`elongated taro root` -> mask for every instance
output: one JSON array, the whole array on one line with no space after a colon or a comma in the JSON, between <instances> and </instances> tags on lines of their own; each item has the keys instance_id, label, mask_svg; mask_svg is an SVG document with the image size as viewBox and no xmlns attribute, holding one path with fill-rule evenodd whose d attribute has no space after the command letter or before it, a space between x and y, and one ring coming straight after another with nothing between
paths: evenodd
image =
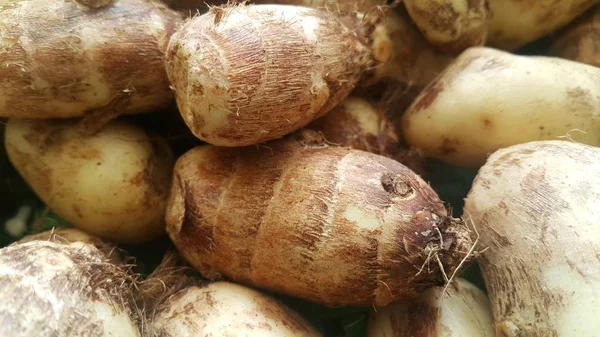
<instances>
[{"instance_id":1,"label":"elongated taro root","mask_svg":"<svg viewBox=\"0 0 600 337\"><path fill-rule=\"evenodd\" d=\"M599 2L598 0L564 0L560 1L552 0L487 0L492 14L489 21L487 41L488 46L511 51L551 33L564 26Z\"/></svg>"},{"instance_id":2,"label":"elongated taro root","mask_svg":"<svg viewBox=\"0 0 600 337\"><path fill-rule=\"evenodd\" d=\"M163 337L172 337L189 336L198 337L221 336L274 337L316 337L321 336L310 324L299 315L275 299L258 291L243 286L228 282L218 282L207 284L195 283L176 292L160 306L150 323L150 336Z\"/></svg>"},{"instance_id":3,"label":"elongated taro root","mask_svg":"<svg viewBox=\"0 0 600 337\"><path fill-rule=\"evenodd\" d=\"M134 277L123 267L110 263L102 253L90 244L79 243L63 244L44 241L34 241L25 243L11 245L0 250L0 336L23 337L37 336L42 337L60 336L67 337L87 336L92 337L141 337L139 326L141 320L140 313L135 304Z\"/></svg>"},{"instance_id":4,"label":"elongated taro root","mask_svg":"<svg viewBox=\"0 0 600 337\"><path fill-rule=\"evenodd\" d=\"M136 243L150 240L164 234L164 214L169 191L174 158L164 139L148 133L134 125L120 121L111 122L95 135L89 135L81 130L76 120L30 120L10 119L6 128L6 149L10 160L40 198L58 215L76 227L105 239L122 243Z\"/></svg>"},{"instance_id":5,"label":"elongated taro root","mask_svg":"<svg viewBox=\"0 0 600 337\"><path fill-rule=\"evenodd\" d=\"M377 106L367 100L351 96L324 116L314 121L305 127L307 129L319 132L327 143L342 146L347 146L352 148L371 152L384 155L388 154L392 154L397 150L400 140L395 127L387 117L385 111L381 111Z\"/></svg>"},{"instance_id":6,"label":"elongated taro root","mask_svg":"<svg viewBox=\"0 0 600 337\"><path fill-rule=\"evenodd\" d=\"M442 50L449 53L458 53L469 47L483 45L486 39L488 19L490 16L487 0L404 0L403 2L412 19L428 41Z\"/></svg>"},{"instance_id":7,"label":"elongated taro root","mask_svg":"<svg viewBox=\"0 0 600 337\"><path fill-rule=\"evenodd\" d=\"M597 336L600 329L600 307L597 303L600 299L600 235L598 229L600 214L600 149L586 145L567 141L538 141L517 145L496 151L479 171L465 204L464 213L470 216L480 235L481 244L489 249L480 256L480 264L492 306L495 322L496 336L515 337L519 336L588 337Z\"/></svg>"},{"instance_id":8,"label":"elongated taro root","mask_svg":"<svg viewBox=\"0 0 600 337\"><path fill-rule=\"evenodd\" d=\"M494 49L477 47L467 50L439 77L421 92L402 118L402 133L408 144L420 150L424 155L437 158L454 165L466 167L477 167L482 166L489 154L500 148L529 141L568 138L591 145L600 145L600 82L595 80L600 77L600 68L558 58L535 56L521 56Z\"/></svg>"},{"instance_id":9,"label":"elongated taro root","mask_svg":"<svg viewBox=\"0 0 600 337\"><path fill-rule=\"evenodd\" d=\"M451 218L436 194L421 178L401 164L389 158L354 149L310 143L301 138L287 137L260 147L228 148L205 146L194 148L177 160L167 214L167 231L184 258L206 276L220 274L236 282L303 298L330 306L383 306L414 292L444 283L443 267L446 273L452 273L463 258L470 245L465 225L458 219Z\"/></svg>"},{"instance_id":10,"label":"elongated taro root","mask_svg":"<svg viewBox=\"0 0 600 337\"><path fill-rule=\"evenodd\" d=\"M423 293L406 300L395 303L371 313L369 319L367 337L412 337L416 336L439 337L494 337L491 307L486 294L468 281L458 278L447 289L447 293L443 294L444 288L433 288Z\"/></svg>"},{"instance_id":11,"label":"elongated taro root","mask_svg":"<svg viewBox=\"0 0 600 337\"><path fill-rule=\"evenodd\" d=\"M550 54L556 56L595 66L600 68L600 6L596 6L588 11L587 13L576 20L557 35L550 49Z\"/></svg>"},{"instance_id":12,"label":"elongated taro root","mask_svg":"<svg viewBox=\"0 0 600 337\"><path fill-rule=\"evenodd\" d=\"M292 5L310 7L319 9L323 9L334 12L360 12L364 13L376 10L386 5L387 0L254 0L253 3L260 4L273 4Z\"/></svg>"},{"instance_id":13,"label":"elongated taro root","mask_svg":"<svg viewBox=\"0 0 600 337\"><path fill-rule=\"evenodd\" d=\"M431 81L453 60L454 56L441 51L427 41L414 25L405 10L401 8L395 11L389 10L387 13L384 25L391 41L392 49L390 60L382 66L378 67L371 83L386 81L400 84L411 87L415 86L418 92Z\"/></svg>"},{"instance_id":14,"label":"elongated taro root","mask_svg":"<svg viewBox=\"0 0 600 337\"><path fill-rule=\"evenodd\" d=\"M160 3L147 0L102 1L105 7L93 8L83 5L86 1L20 0L11 2L0 9L0 112L0 116L22 118L60 118L90 115L131 114L148 112L164 106L173 100L164 65L164 53L170 36L183 19Z\"/></svg>"},{"instance_id":15,"label":"elongated taro root","mask_svg":"<svg viewBox=\"0 0 600 337\"><path fill-rule=\"evenodd\" d=\"M389 57L389 48L381 45L386 38L385 33L375 29L374 21L359 15L340 16L324 11L304 7L280 5L242 5L213 9L208 13L191 19L171 39L167 53L167 71L174 88L180 112L189 127L197 137L212 144L224 146L238 146L254 144L277 138L300 128L329 111L345 99L360 79L376 66Z\"/></svg>"}]
</instances>

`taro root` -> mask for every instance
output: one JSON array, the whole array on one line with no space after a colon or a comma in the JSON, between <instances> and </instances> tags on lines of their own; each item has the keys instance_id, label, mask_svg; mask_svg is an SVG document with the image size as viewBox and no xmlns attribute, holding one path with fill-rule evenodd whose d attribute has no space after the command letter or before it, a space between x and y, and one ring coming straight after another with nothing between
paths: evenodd
<instances>
[{"instance_id":1,"label":"taro root","mask_svg":"<svg viewBox=\"0 0 600 337\"><path fill-rule=\"evenodd\" d=\"M405 296L444 283L448 274L455 272L471 246L466 225L459 219L452 218L435 192L417 175L405 166L387 157L348 148L324 145L311 139L288 137L259 147L229 148L206 145L191 150L177 160L166 217L168 234L184 258L208 278L223 276L235 282L306 299L330 306L384 306Z\"/></svg>"},{"instance_id":2,"label":"taro root","mask_svg":"<svg viewBox=\"0 0 600 337\"><path fill-rule=\"evenodd\" d=\"M492 154L478 173L465 202L464 214L479 234L481 246L489 248L478 257L493 311L496 336L517 337L523 336L540 337L596 337L600 329L600 302L600 234L598 227L600 216L600 149L575 142L555 140L530 142L501 149Z\"/></svg>"},{"instance_id":3,"label":"taro root","mask_svg":"<svg viewBox=\"0 0 600 337\"><path fill-rule=\"evenodd\" d=\"M256 144L281 137L299 129L328 112L343 101L361 80L372 75L374 69L390 58L391 49L384 26L376 26L382 19L378 13L365 17L359 14L337 14L306 7L282 5L240 5L214 8L205 14L192 18L171 38L167 52L167 72L176 94L176 99L181 115L195 136L214 145L235 147Z\"/></svg>"},{"instance_id":4,"label":"taro root","mask_svg":"<svg viewBox=\"0 0 600 337\"><path fill-rule=\"evenodd\" d=\"M117 115L145 113L165 106L173 101L174 97L168 81L164 64L164 54L170 36L182 22L180 15L158 2L145 0L95 1L14 0L0 8L0 116L20 118L62 118L88 116L93 124L101 124Z\"/></svg>"}]
</instances>

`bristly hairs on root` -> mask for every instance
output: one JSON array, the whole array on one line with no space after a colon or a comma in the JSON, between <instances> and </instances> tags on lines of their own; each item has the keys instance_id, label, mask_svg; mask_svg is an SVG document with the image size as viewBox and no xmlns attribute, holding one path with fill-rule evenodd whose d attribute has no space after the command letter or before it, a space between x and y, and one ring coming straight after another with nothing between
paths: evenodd
<instances>
[{"instance_id":1,"label":"bristly hairs on root","mask_svg":"<svg viewBox=\"0 0 600 337\"><path fill-rule=\"evenodd\" d=\"M438 304L438 311L441 311L442 305L446 295L450 296L448 289L456 278L458 272L463 266L467 261L474 257L477 257L485 252L490 247L486 247L479 251L474 250L478 244L480 239L480 235L472 218L470 214L468 214L468 217L463 219L465 223L470 222L471 226L475 234L475 239L463 258L454 270L449 278L442 269L442 273L444 273L444 278L447 280L445 285L440 296Z\"/></svg>"},{"instance_id":2,"label":"bristly hairs on root","mask_svg":"<svg viewBox=\"0 0 600 337\"><path fill-rule=\"evenodd\" d=\"M152 320L160 309L172 295L189 286L202 283L202 279L199 273L194 269L174 250L170 250L164 255L163 259L157 268L144 280L140 282L140 299L144 304L146 308L146 316L148 320Z\"/></svg>"}]
</instances>

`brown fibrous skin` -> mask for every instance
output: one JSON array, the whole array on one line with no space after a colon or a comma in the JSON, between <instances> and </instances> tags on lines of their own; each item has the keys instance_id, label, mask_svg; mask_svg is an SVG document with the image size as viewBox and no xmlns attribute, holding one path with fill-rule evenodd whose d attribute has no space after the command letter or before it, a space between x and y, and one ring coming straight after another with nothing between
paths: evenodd
<instances>
[{"instance_id":1,"label":"brown fibrous skin","mask_svg":"<svg viewBox=\"0 0 600 337\"><path fill-rule=\"evenodd\" d=\"M197 147L179 158L174 171L174 179L167 210L167 232L184 258L205 275L217 273L236 282L298 297L331 306L384 306L409 294L444 283L444 277L439 265L450 275L464 258L470 244L466 227L460 220L451 218L435 192L417 175L401 164L386 157L344 147L328 146L313 140L299 137L287 137L264 145L241 148Z\"/></svg>"},{"instance_id":2,"label":"brown fibrous skin","mask_svg":"<svg viewBox=\"0 0 600 337\"><path fill-rule=\"evenodd\" d=\"M375 100L350 96L344 102L322 117L312 122L302 130L304 137L311 137L318 141L324 142L331 145L348 147L390 157L406 166L422 177L426 176L424 158L419 152L409 148L401 139L398 125L395 120L396 109L404 104L402 97L379 97Z\"/></svg>"},{"instance_id":3,"label":"brown fibrous skin","mask_svg":"<svg viewBox=\"0 0 600 337\"><path fill-rule=\"evenodd\" d=\"M452 54L457 54L470 47L484 45L486 40L487 30L487 20L490 15L487 0L405 0L403 2L408 12L416 25L427 39L431 43L443 51Z\"/></svg>"},{"instance_id":4,"label":"brown fibrous skin","mask_svg":"<svg viewBox=\"0 0 600 337\"><path fill-rule=\"evenodd\" d=\"M557 34L553 43L549 51L551 55L560 57L595 66L600 68L600 6L595 6L562 30Z\"/></svg>"},{"instance_id":5,"label":"brown fibrous skin","mask_svg":"<svg viewBox=\"0 0 600 337\"><path fill-rule=\"evenodd\" d=\"M33 241L28 243L13 244L0 250L0 323L0 335L15 337L50 337L54 336L73 337L79 336L100 337L114 336L133 337L141 336L139 329L143 321L140 310L136 304L135 282L137 278L124 267L111 264L103 254L92 245L80 243L64 244L46 241Z\"/></svg>"},{"instance_id":6,"label":"brown fibrous skin","mask_svg":"<svg viewBox=\"0 0 600 337\"><path fill-rule=\"evenodd\" d=\"M443 52L426 40L423 35L414 24L404 7L399 6L386 12L386 18L384 22L391 46L391 53L390 60L376 69L375 74L371 79L372 83L389 83L402 86L412 91L418 92L440 74L454 59L454 55Z\"/></svg>"},{"instance_id":7,"label":"brown fibrous skin","mask_svg":"<svg viewBox=\"0 0 600 337\"><path fill-rule=\"evenodd\" d=\"M398 148L400 140L395 127L393 123L389 120L384 111L371 102L357 97L349 97L341 104L337 106L323 117L319 118L306 126L306 130L312 130L320 133L324 141L332 145L345 146L382 155L393 155Z\"/></svg>"},{"instance_id":8,"label":"brown fibrous skin","mask_svg":"<svg viewBox=\"0 0 600 337\"><path fill-rule=\"evenodd\" d=\"M550 140L530 142L512 146L494 152L480 170L465 201L464 213L479 233L481 247L489 248L479 256L479 262L492 306L497 337L551 337L596 336L600 328L598 298L600 290L600 239L597 222L600 217L600 148L568 141Z\"/></svg>"},{"instance_id":9,"label":"brown fibrous skin","mask_svg":"<svg viewBox=\"0 0 600 337\"><path fill-rule=\"evenodd\" d=\"M256 144L281 137L300 128L329 111L345 99L362 78L370 76L374 68L389 58L390 47L376 41L385 40L385 34L374 28L381 15L338 15L325 11L306 7L279 5L237 5L213 8L207 13L190 20L171 38L167 52L167 72L175 93L181 115L196 136L209 143L222 146L242 146Z\"/></svg>"},{"instance_id":10,"label":"brown fibrous skin","mask_svg":"<svg viewBox=\"0 0 600 337\"><path fill-rule=\"evenodd\" d=\"M182 17L162 4L149 0L126 0L112 2L90 1L18 0L0 7L0 88L0 116L24 118L55 118L78 117L86 115L133 114L149 112L167 105L174 97L169 85L164 65L164 53L170 36L182 22Z\"/></svg>"}]
</instances>

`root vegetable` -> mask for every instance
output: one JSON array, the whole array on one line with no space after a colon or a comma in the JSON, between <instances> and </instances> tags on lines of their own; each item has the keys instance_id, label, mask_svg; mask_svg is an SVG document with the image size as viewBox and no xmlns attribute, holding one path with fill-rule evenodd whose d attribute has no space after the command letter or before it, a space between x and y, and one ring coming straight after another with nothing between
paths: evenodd
<instances>
[{"instance_id":1,"label":"root vegetable","mask_svg":"<svg viewBox=\"0 0 600 337\"><path fill-rule=\"evenodd\" d=\"M55 228L50 230L34 234L27 235L19 240L18 243L23 243L33 241L50 241L58 243L67 243L80 242L93 245L104 254L113 264L119 264L123 262L124 258L120 253L120 252L114 244L104 241L98 237L74 228Z\"/></svg>"},{"instance_id":2,"label":"root vegetable","mask_svg":"<svg viewBox=\"0 0 600 337\"><path fill-rule=\"evenodd\" d=\"M598 264L600 248L600 235L598 229L600 214L600 149L586 145L567 141L538 141L517 145L496 151L479 171L465 202L465 215L470 216L480 235L481 245L490 248L480 256L479 262L492 305L497 336L515 337L519 336L588 337L597 336L600 329L600 305L600 264Z\"/></svg>"},{"instance_id":3,"label":"root vegetable","mask_svg":"<svg viewBox=\"0 0 600 337\"><path fill-rule=\"evenodd\" d=\"M418 149L426 156L434 157L453 165L468 167L480 167L488 155L498 149L512 145L537 140L568 138L591 145L600 145L600 114L599 105L600 82L594 80L600 76L599 68L563 59L537 56L521 56L490 48L477 48L466 50L437 79L424 89L404 115L402 122L402 133L408 144Z\"/></svg>"},{"instance_id":4,"label":"root vegetable","mask_svg":"<svg viewBox=\"0 0 600 337\"><path fill-rule=\"evenodd\" d=\"M229 282L217 282L203 285L199 284L189 286L175 293L163 303L150 324L151 336L169 337L192 336L197 337L220 336L274 337L314 337L321 336L310 324L299 315L273 298L255 290Z\"/></svg>"},{"instance_id":5,"label":"root vegetable","mask_svg":"<svg viewBox=\"0 0 600 337\"><path fill-rule=\"evenodd\" d=\"M61 217L76 227L105 239L122 243L137 243L154 239L164 233L164 215L174 159L171 151L162 138L149 134L134 125L119 121L112 122L95 135L88 135L79 128L76 120L30 120L10 119L6 128L6 148L9 158L19 172L43 201Z\"/></svg>"},{"instance_id":6,"label":"root vegetable","mask_svg":"<svg viewBox=\"0 0 600 337\"><path fill-rule=\"evenodd\" d=\"M213 9L208 13L191 19L171 39L167 53L167 71L174 88L179 109L188 126L197 137L212 144L224 146L239 146L255 144L283 136L304 126L332 109L346 98L361 78L368 75L370 70L389 57L389 48L382 40L387 41L384 33L374 28L373 20L359 16L340 16L324 11L304 7L280 5L240 5Z\"/></svg>"},{"instance_id":7,"label":"root vegetable","mask_svg":"<svg viewBox=\"0 0 600 337\"><path fill-rule=\"evenodd\" d=\"M94 337L116 336L125 337L141 337L139 326L141 322L140 313L135 304L134 277L122 267L110 263L101 252L92 245L80 243L62 244L45 241L34 241L20 244L14 244L0 250L0 336L27 337L33 336L46 337L54 336L73 337L85 336Z\"/></svg>"},{"instance_id":8,"label":"root vegetable","mask_svg":"<svg viewBox=\"0 0 600 337\"><path fill-rule=\"evenodd\" d=\"M449 274L456 269L471 244L462 221L451 217L436 194L421 178L401 164L386 157L352 149L308 143L303 139L289 137L258 147L234 148L203 146L193 149L178 159L166 216L168 233L183 257L207 277L220 274L236 282L298 297L332 306L384 306L411 293L444 283L444 276L439 265ZM419 271L428 261L433 261L430 266Z\"/></svg>"},{"instance_id":9,"label":"root vegetable","mask_svg":"<svg viewBox=\"0 0 600 337\"><path fill-rule=\"evenodd\" d=\"M593 8L559 33L555 39L550 49L550 54L556 56L595 66L600 68L600 46L598 41L600 40L600 5Z\"/></svg>"},{"instance_id":10,"label":"root vegetable","mask_svg":"<svg viewBox=\"0 0 600 337\"><path fill-rule=\"evenodd\" d=\"M447 294L443 294L443 288L433 288L408 300L395 303L387 307L379 309L371 315L369 319L367 337L411 337L416 336L439 337L494 337L492 313L489 302L485 293L469 282L459 278L452 283L447 289Z\"/></svg>"},{"instance_id":11,"label":"root vegetable","mask_svg":"<svg viewBox=\"0 0 600 337\"><path fill-rule=\"evenodd\" d=\"M177 13L156 2L141 0L114 1L100 8L86 7L83 2L44 0L21 0L11 2L0 9L0 94L0 116L20 118L62 118L92 115L129 114L149 112L164 106L173 100L164 65L164 53L170 36L183 19Z\"/></svg>"},{"instance_id":12,"label":"root vegetable","mask_svg":"<svg viewBox=\"0 0 600 337\"><path fill-rule=\"evenodd\" d=\"M430 42L444 51L451 54L458 53L469 47L482 45L486 42L487 27L488 19L490 15L486 0L404 0L403 2L409 14L419 29L427 39Z\"/></svg>"},{"instance_id":13,"label":"root vegetable","mask_svg":"<svg viewBox=\"0 0 600 337\"><path fill-rule=\"evenodd\" d=\"M396 128L385 115L385 111L383 111L368 101L357 97L349 97L341 104L328 113L323 117L309 124L306 128L307 129L319 132L328 143L340 146L347 146L352 148L371 152L384 155L391 155L396 151L399 145L399 138Z\"/></svg>"},{"instance_id":14,"label":"root vegetable","mask_svg":"<svg viewBox=\"0 0 600 337\"><path fill-rule=\"evenodd\" d=\"M317 141L326 142L331 145L344 146L387 156L392 158L406 166L421 176L425 175L424 158L414 151L401 143L396 122L392 118L391 110L397 107L398 100L392 99L389 103L383 102L376 104L364 99L352 96L324 116L311 123L302 131L304 137L312 137Z\"/></svg>"},{"instance_id":15,"label":"root vegetable","mask_svg":"<svg viewBox=\"0 0 600 337\"><path fill-rule=\"evenodd\" d=\"M453 59L453 56L442 52L428 42L414 25L405 10L400 9L397 11L388 10L386 18L385 25L392 47L392 53L389 61L376 69L376 73L372 81L373 83L384 81L396 83L409 87L415 86L420 90L436 77Z\"/></svg>"},{"instance_id":16,"label":"root vegetable","mask_svg":"<svg viewBox=\"0 0 600 337\"><path fill-rule=\"evenodd\" d=\"M566 25L574 19L599 2L598 0L565 0L561 1L549 0L488 0L491 13L488 29L487 44L492 47L503 49L511 51L540 38Z\"/></svg>"}]
</instances>

